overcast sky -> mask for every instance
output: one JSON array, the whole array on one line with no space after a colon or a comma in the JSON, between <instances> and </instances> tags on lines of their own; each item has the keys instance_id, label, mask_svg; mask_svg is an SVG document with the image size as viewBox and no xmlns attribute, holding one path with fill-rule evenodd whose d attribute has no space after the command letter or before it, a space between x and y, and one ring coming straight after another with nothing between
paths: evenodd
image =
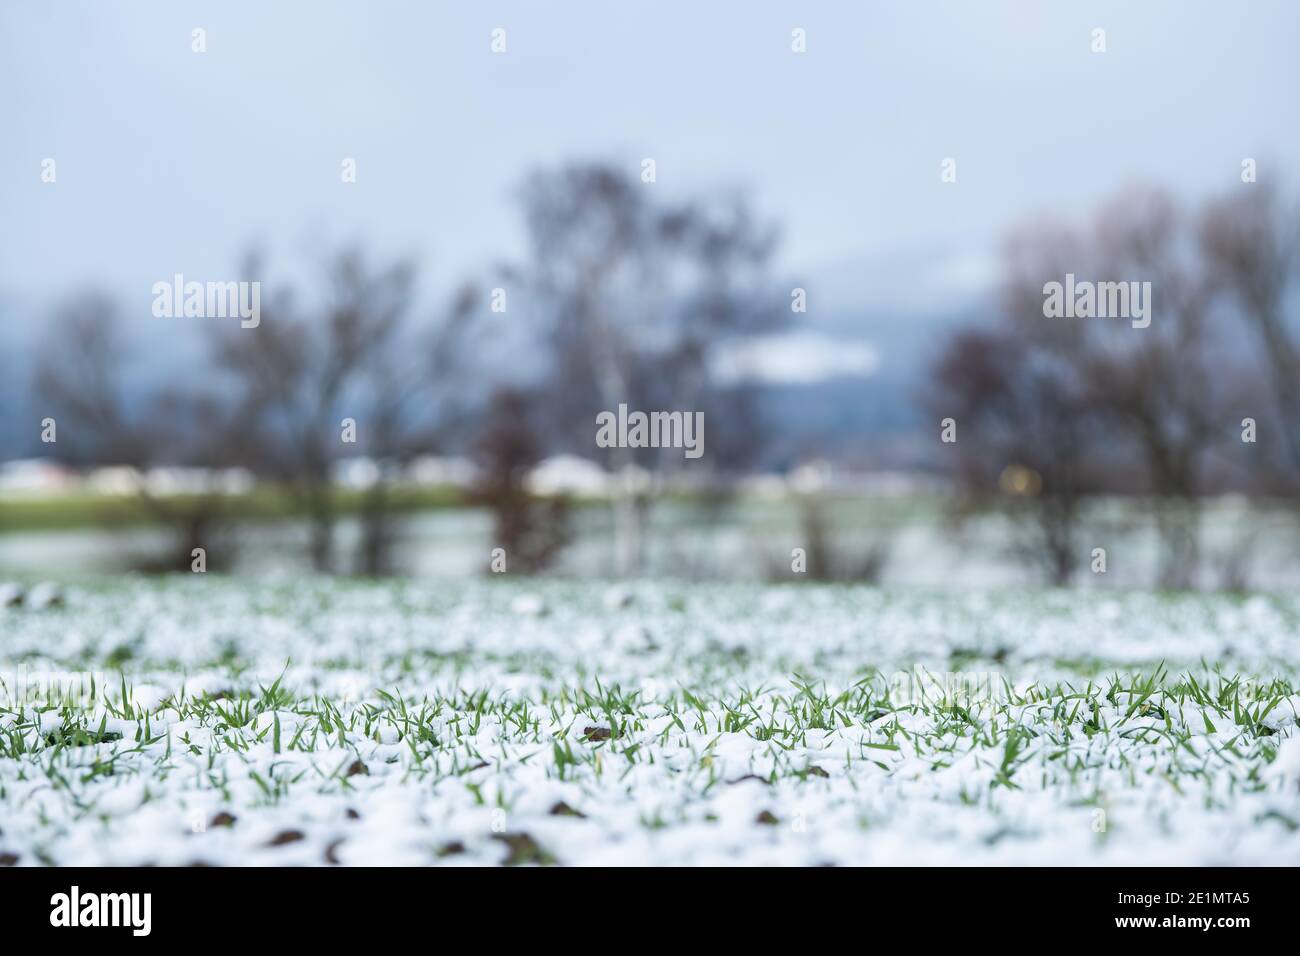
<instances>
[{"instance_id":1,"label":"overcast sky","mask_svg":"<svg viewBox=\"0 0 1300 956\"><path fill-rule=\"evenodd\" d=\"M528 168L569 158L605 157L636 171L643 156L658 162L658 189L671 196L740 183L785 229L782 265L809 280L810 321L861 311L922 309L978 290L989 278L997 237L1018 217L1035 210L1080 211L1130 179L1144 178L1196 197L1235 186L1242 157L1258 157L1263 178L1295 171L1300 139L1300 4L1293 0L1065 2L866 0L857 3L719 2L265 2L255 1L10 2L0 5L0 299L12 329L38 320L38 305L74 286L96 281L118 293L132 314L148 317L151 283L180 271L192 278L229 278L241 248L258 239L283 258L333 239L361 238L384 252L417 252L437 285L519 251L522 241L513 190ZM940 161L957 159L958 183L940 183ZM345 156L359 164L355 186L339 181ZM791 53L791 30L806 29L807 54ZM491 53L491 30L506 30L507 53ZM190 51L195 27L206 29L207 53ZM1095 27L1105 28L1107 53L1090 52ZM57 183L39 181L46 157L57 162Z\"/></svg>"}]
</instances>

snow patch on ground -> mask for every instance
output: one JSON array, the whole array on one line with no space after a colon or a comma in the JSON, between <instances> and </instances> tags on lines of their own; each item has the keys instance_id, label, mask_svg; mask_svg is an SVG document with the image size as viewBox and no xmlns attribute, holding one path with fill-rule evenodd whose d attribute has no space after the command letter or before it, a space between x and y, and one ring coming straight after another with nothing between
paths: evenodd
<instances>
[{"instance_id":1,"label":"snow patch on ground","mask_svg":"<svg viewBox=\"0 0 1300 956\"><path fill-rule=\"evenodd\" d=\"M253 583L204 578L71 589L60 605L0 609L0 856L21 864L341 864L1277 864L1300 864L1300 695L1296 692L1299 604L1295 599L1015 592L954 595L835 587L464 582L449 587L341 582ZM994 676L976 696L903 696L915 674ZM57 674L95 675L94 694L58 696Z\"/></svg>"}]
</instances>

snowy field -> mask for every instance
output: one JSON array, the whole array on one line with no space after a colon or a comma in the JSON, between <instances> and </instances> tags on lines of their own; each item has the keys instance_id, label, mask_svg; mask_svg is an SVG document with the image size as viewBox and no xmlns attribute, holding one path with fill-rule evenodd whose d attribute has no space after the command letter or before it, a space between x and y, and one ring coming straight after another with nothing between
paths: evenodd
<instances>
[{"instance_id":1,"label":"snowy field","mask_svg":"<svg viewBox=\"0 0 1300 956\"><path fill-rule=\"evenodd\" d=\"M19 865L650 864L1300 864L1300 599L1026 592L951 594L788 585L595 585L558 582L463 581L452 584L286 583L191 578L76 587L52 604L39 590L0 612L0 862Z\"/></svg>"}]
</instances>

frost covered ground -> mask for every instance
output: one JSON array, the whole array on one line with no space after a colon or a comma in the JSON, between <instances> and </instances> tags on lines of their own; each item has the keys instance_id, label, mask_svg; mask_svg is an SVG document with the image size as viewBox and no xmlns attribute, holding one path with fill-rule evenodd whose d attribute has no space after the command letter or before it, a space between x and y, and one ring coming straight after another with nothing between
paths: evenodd
<instances>
[{"instance_id":1,"label":"frost covered ground","mask_svg":"<svg viewBox=\"0 0 1300 956\"><path fill-rule=\"evenodd\" d=\"M43 598L0 609L0 862L44 864L929 864L1300 864L1300 599L1065 593L946 594L803 586L635 585L478 581L448 585L252 582L191 578L71 589L60 607Z\"/></svg>"}]
</instances>

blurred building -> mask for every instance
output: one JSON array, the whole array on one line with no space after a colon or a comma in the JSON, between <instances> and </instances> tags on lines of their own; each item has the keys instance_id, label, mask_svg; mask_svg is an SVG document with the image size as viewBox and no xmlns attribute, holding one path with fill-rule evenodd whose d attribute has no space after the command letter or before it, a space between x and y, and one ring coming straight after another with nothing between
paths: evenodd
<instances>
[{"instance_id":1,"label":"blurred building","mask_svg":"<svg viewBox=\"0 0 1300 956\"><path fill-rule=\"evenodd\" d=\"M600 465L589 460L570 455L560 455L546 459L534 468L528 477L527 486L532 493L545 496L553 496L563 494L593 497L607 497L612 489L613 479Z\"/></svg>"},{"instance_id":2,"label":"blurred building","mask_svg":"<svg viewBox=\"0 0 1300 956\"><path fill-rule=\"evenodd\" d=\"M62 493L75 486L77 479L73 472L56 462L49 459L37 458L16 460L0 463L0 494L7 494L35 496Z\"/></svg>"},{"instance_id":3,"label":"blurred building","mask_svg":"<svg viewBox=\"0 0 1300 956\"><path fill-rule=\"evenodd\" d=\"M476 467L469 459L461 457L444 457L429 455L423 455L412 460L406 470L406 478L412 484L425 487L453 486L459 488L468 488L474 483L477 473Z\"/></svg>"}]
</instances>

